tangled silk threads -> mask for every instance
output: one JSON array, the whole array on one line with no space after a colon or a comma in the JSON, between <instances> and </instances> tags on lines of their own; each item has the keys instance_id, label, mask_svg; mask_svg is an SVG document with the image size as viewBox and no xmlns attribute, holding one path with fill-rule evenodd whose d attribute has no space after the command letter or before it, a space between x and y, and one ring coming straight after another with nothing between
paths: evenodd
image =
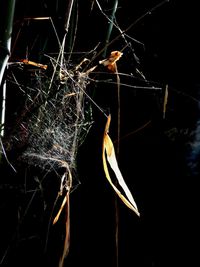
<instances>
[{"instance_id":1,"label":"tangled silk threads","mask_svg":"<svg viewBox=\"0 0 200 267\"><path fill-rule=\"evenodd\" d=\"M29 84L22 90L25 105L22 114L18 127L18 131L12 136L12 142L19 145L25 143L26 149L22 156L23 160L27 161L31 164L37 165L43 168L50 170L54 168L65 166L65 161L71 168L75 168L75 160L78 147L84 140L92 124L92 114L89 101L84 94L88 81L86 76L82 75L77 71L74 73L66 69L62 68L62 77L60 74L60 70L56 71L54 76L46 74L44 70L30 70L31 78ZM18 86L20 89L20 84L25 82L18 80L18 77L14 76ZM65 74L63 79L63 73Z\"/></svg>"}]
</instances>

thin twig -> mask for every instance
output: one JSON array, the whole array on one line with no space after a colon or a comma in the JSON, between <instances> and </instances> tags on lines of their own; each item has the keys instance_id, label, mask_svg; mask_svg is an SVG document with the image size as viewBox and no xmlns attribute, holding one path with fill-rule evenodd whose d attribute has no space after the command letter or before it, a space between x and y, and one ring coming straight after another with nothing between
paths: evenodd
<instances>
[{"instance_id":1,"label":"thin twig","mask_svg":"<svg viewBox=\"0 0 200 267\"><path fill-rule=\"evenodd\" d=\"M3 154L7 162L14 171L16 173L18 172L16 170L10 162L8 158L5 150L4 147L3 143L1 138L0 137L0 142Z\"/></svg>"}]
</instances>

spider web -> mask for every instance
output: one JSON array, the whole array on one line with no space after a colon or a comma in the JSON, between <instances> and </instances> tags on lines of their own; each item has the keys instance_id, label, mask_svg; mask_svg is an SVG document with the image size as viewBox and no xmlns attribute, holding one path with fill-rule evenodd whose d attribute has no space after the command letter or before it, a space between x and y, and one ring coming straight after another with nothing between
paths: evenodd
<instances>
[{"instance_id":1,"label":"spider web","mask_svg":"<svg viewBox=\"0 0 200 267\"><path fill-rule=\"evenodd\" d=\"M70 169L75 168L76 155L79 146L84 140L92 124L92 114L90 104L84 93L88 82L86 77L76 70L68 72L67 67L60 68L60 65L56 70L55 60L51 59L53 75L50 70L51 75L47 74L42 70L34 69L28 66L29 70L30 82L26 87L22 86L23 81L19 81L13 69L10 73L10 82L15 82L18 86L25 97L25 110L22 110L20 121L18 123L18 130L12 135L10 143L12 145L27 147L20 158L25 160L30 164L36 165L50 171L59 167L64 167L68 165Z\"/></svg>"}]
</instances>

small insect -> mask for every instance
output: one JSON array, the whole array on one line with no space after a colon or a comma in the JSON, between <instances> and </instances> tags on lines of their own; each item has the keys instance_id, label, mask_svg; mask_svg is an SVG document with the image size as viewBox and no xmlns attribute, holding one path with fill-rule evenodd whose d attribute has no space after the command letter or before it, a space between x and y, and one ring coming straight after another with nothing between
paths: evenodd
<instances>
[{"instance_id":1,"label":"small insect","mask_svg":"<svg viewBox=\"0 0 200 267\"><path fill-rule=\"evenodd\" d=\"M123 54L122 52L118 51L112 51L109 57L109 58L99 61L99 64L101 64L108 68L110 71L115 72L116 72L117 68L116 70L116 61L118 61L120 59Z\"/></svg>"}]
</instances>

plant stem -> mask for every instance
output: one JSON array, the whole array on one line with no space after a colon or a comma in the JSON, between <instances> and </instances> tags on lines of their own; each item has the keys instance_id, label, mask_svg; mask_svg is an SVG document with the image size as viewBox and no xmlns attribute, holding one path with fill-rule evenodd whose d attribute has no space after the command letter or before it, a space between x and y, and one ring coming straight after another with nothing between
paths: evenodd
<instances>
[{"instance_id":1,"label":"plant stem","mask_svg":"<svg viewBox=\"0 0 200 267\"><path fill-rule=\"evenodd\" d=\"M1 3L0 16L1 20L0 25L1 23L0 38L0 85L1 85L4 72L10 55L11 42L12 28L14 15L15 5L15 0L3 0L3 3Z\"/></svg>"},{"instance_id":2,"label":"plant stem","mask_svg":"<svg viewBox=\"0 0 200 267\"><path fill-rule=\"evenodd\" d=\"M69 0L67 8L65 15L65 19L64 28L66 33L67 33L69 28L71 17L72 9L74 1L75 0Z\"/></svg>"},{"instance_id":3,"label":"plant stem","mask_svg":"<svg viewBox=\"0 0 200 267\"><path fill-rule=\"evenodd\" d=\"M112 12L110 19L109 25L107 33L105 42L105 46L103 54L103 57L106 57L107 49L107 47L109 43L110 37L112 32L113 26L115 15L118 5L118 0L114 0Z\"/></svg>"},{"instance_id":4,"label":"plant stem","mask_svg":"<svg viewBox=\"0 0 200 267\"><path fill-rule=\"evenodd\" d=\"M120 266L119 265L119 222L119 217L118 200L116 196L115 198L115 242L116 260L116 267ZM112 13L110 18L109 25L107 33L105 42L105 46L103 54L103 57L106 57L108 44L109 44L110 38L112 32L115 16L116 11L118 6L118 0L114 0L113 2L113 6ZM117 66L115 63L117 78L117 92L118 110L118 120L117 125L118 123L117 129L118 127L117 138L117 158L119 155L119 148L120 130L120 84L118 72L117 67Z\"/></svg>"},{"instance_id":5,"label":"plant stem","mask_svg":"<svg viewBox=\"0 0 200 267\"><path fill-rule=\"evenodd\" d=\"M116 153L118 160L119 158L119 152L120 134L120 120L121 115L120 92L120 79L118 71L117 65L115 62L115 66L117 81L117 117L117 149ZM119 215L118 200L116 196L115 203L115 218L116 228L115 232L116 250L116 267L120 266L119 265Z\"/></svg>"},{"instance_id":6,"label":"plant stem","mask_svg":"<svg viewBox=\"0 0 200 267\"><path fill-rule=\"evenodd\" d=\"M14 16L15 4L15 0L3 0L0 11L0 19L1 19L0 23L1 27L0 32L0 87L2 87L2 94L1 115L1 121L0 123L1 127L0 134L2 138L4 135L5 113L6 95L6 80L2 85L2 82L5 70L10 56L11 46L11 39L13 20Z\"/></svg>"}]
</instances>

